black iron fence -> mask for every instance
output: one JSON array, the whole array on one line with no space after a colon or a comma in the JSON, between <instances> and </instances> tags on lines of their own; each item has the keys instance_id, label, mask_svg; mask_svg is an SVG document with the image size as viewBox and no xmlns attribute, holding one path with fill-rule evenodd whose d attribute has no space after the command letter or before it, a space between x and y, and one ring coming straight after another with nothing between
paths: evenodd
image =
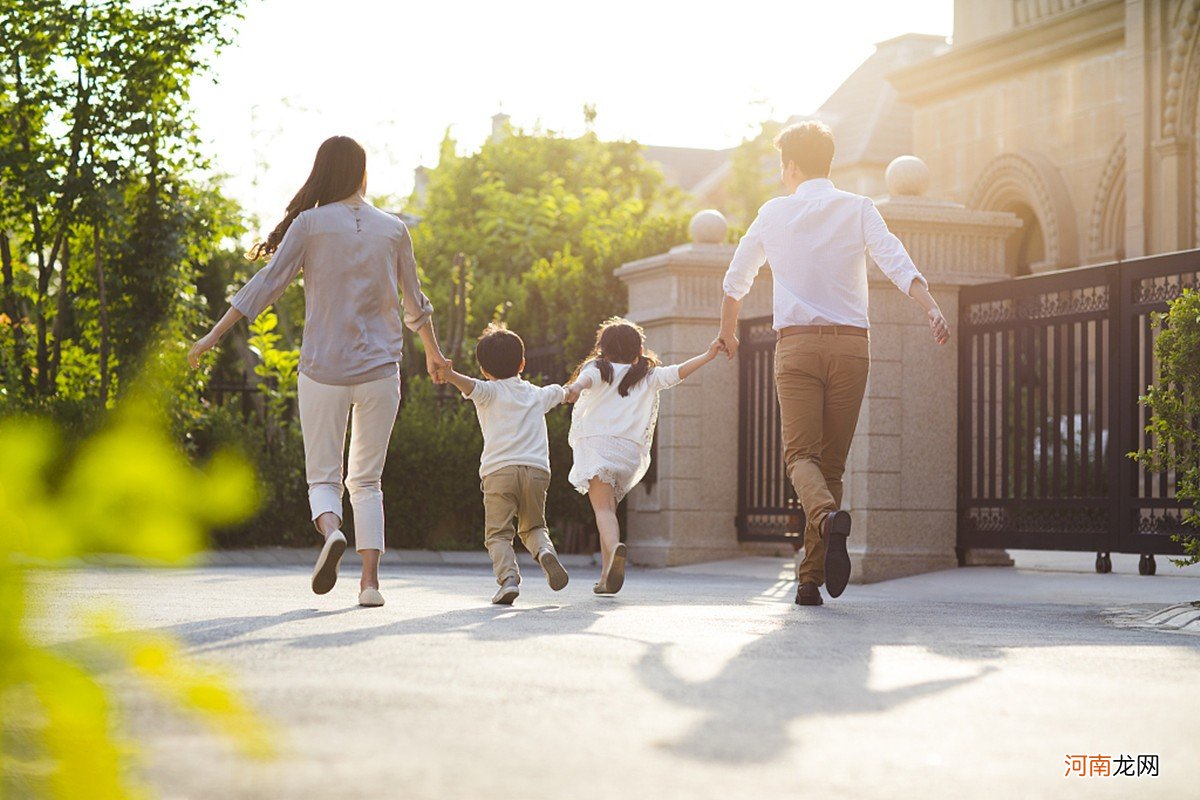
<instances>
[{"instance_id":1,"label":"black iron fence","mask_svg":"<svg viewBox=\"0 0 1200 800\"><path fill-rule=\"evenodd\" d=\"M999 547L1096 551L1099 571L1111 569L1110 552L1141 553L1152 571L1151 555L1181 552L1170 536L1181 531L1181 505L1175 498L1175 475L1149 473L1126 455L1148 446L1148 412L1137 400L1155 379L1153 312L1160 311L1186 287L1200 285L1200 250L1020 278L962 289L960 296L958 436L958 548Z\"/></svg>"},{"instance_id":2,"label":"black iron fence","mask_svg":"<svg viewBox=\"0 0 1200 800\"><path fill-rule=\"evenodd\" d=\"M739 466L737 530L739 541L788 542L799 547L802 540L804 518L793 488L785 472L778 405L775 392L774 371L775 334L770 317L745 320L739 326Z\"/></svg>"}]
</instances>

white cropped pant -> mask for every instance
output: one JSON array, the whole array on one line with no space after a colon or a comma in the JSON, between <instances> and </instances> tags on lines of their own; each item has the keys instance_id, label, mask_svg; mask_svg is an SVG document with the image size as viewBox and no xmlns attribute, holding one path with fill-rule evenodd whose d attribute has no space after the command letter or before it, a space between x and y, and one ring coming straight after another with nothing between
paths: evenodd
<instances>
[{"instance_id":1,"label":"white cropped pant","mask_svg":"<svg viewBox=\"0 0 1200 800\"><path fill-rule=\"evenodd\" d=\"M343 485L349 492L353 513L356 550L384 550L384 519L381 480L390 437L400 402L399 374L387 378L356 385L329 385L316 382L301 374L298 380L298 403L305 450L306 471L312 520L329 511L343 521ZM347 475L342 479L347 423L352 408L353 414Z\"/></svg>"}]
</instances>

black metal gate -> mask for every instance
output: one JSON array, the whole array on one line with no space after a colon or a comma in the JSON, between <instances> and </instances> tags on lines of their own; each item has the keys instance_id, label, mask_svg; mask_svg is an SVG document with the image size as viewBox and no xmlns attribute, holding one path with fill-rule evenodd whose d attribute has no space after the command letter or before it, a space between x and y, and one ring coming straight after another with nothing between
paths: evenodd
<instances>
[{"instance_id":1,"label":"black metal gate","mask_svg":"<svg viewBox=\"0 0 1200 800\"><path fill-rule=\"evenodd\" d=\"M1200 251L1191 251L964 287L960 294L959 337L958 548L999 547L1095 551L1108 563L1107 552L1162 554L1182 552L1169 536L1181 531L1181 505L1174 499L1175 475L1148 473L1126 455L1148 445L1148 413L1137 400L1156 376L1150 313L1163 310L1185 288L1200 285Z\"/></svg>"},{"instance_id":2,"label":"black metal gate","mask_svg":"<svg viewBox=\"0 0 1200 800\"><path fill-rule=\"evenodd\" d=\"M780 427L780 416L774 381L774 356L776 339L771 316L741 321L739 332L739 465L737 532L740 541L787 542L799 547L802 540L804 518L792 486L785 473Z\"/></svg>"}]
</instances>

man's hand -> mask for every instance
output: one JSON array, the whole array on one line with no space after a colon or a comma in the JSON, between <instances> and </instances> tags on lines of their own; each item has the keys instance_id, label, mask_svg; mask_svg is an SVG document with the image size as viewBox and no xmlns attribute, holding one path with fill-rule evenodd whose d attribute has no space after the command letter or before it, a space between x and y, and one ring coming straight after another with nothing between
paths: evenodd
<instances>
[{"instance_id":1,"label":"man's hand","mask_svg":"<svg viewBox=\"0 0 1200 800\"><path fill-rule=\"evenodd\" d=\"M204 353L213 348L217 343L212 337L211 332L195 342L189 351L188 356L188 362L192 369L197 369L200 364L200 360Z\"/></svg>"},{"instance_id":2,"label":"man's hand","mask_svg":"<svg viewBox=\"0 0 1200 800\"><path fill-rule=\"evenodd\" d=\"M935 308L927 312L927 317L931 332L937 345L944 345L949 341L950 335L950 330L949 325L939 308Z\"/></svg>"},{"instance_id":3,"label":"man's hand","mask_svg":"<svg viewBox=\"0 0 1200 800\"><path fill-rule=\"evenodd\" d=\"M582 391L575 383L570 383L563 386L566 393L564 402L572 404L578 401Z\"/></svg>"},{"instance_id":4,"label":"man's hand","mask_svg":"<svg viewBox=\"0 0 1200 800\"><path fill-rule=\"evenodd\" d=\"M717 347L717 352L723 351L727 354L727 358L731 360L735 357L740 346L738 338L733 334L726 334L722 333L718 337L709 348Z\"/></svg>"},{"instance_id":5,"label":"man's hand","mask_svg":"<svg viewBox=\"0 0 1200 800\"><path fill-rule=\"evenodd\" d=\"M444 357L440 350L426 351L427 372L432 380L434 384L444 384L446 380L445 372L452 368L452 363Z\"/></svg>"}]
</instances>

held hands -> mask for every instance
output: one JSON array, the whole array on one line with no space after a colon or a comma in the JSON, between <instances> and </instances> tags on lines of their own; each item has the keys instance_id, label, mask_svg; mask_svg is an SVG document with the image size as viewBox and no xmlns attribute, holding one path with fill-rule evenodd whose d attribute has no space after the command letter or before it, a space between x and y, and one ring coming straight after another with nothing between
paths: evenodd
<instances>
[{"instance_id":1,"label":"held hands","mask_svg":"<svg viewBox=\"0 0 1200 800\"><path fill-rule=\"evenodd\" d=\"M563 386L563 388L566 393L564 402L571 404L577 402L581 395L582 389L577 384L569 383Z\"/></svg>"},{"instance_id":2,"label":"held hands","mask_svg":"<svg viewBox=\"0 0 1200 800\"><path fill-rule=\"evenodd\" d=\"M722 331L710 346L709 353L714 358L718 352L725 352L729 361L735 357L740 346L739 339L732 333L726 334Z\"/></svg>"},{"instance_id":3,"label":"held hands","mask_svg":"<svg viewBox=\"0 0 1200 800\"><path fill-rule=\"evenodd\" d=\"M949 341L950 333L949 325L939 308L935 307L927 312L927 318L935 343L939 345L944 345Z\"/></svg>"},{"instance_id":4,"label":"held hands","mask_svg":"<svg viewBox=\"0 0 1200 800\"><path fill-rule=\"evenodd\" d=\"M443 384L447 382L448 378L448 374L452 369L452 363L438 350L426 351L427 372L434 384Z\"/></svg>"}]
</instances>

